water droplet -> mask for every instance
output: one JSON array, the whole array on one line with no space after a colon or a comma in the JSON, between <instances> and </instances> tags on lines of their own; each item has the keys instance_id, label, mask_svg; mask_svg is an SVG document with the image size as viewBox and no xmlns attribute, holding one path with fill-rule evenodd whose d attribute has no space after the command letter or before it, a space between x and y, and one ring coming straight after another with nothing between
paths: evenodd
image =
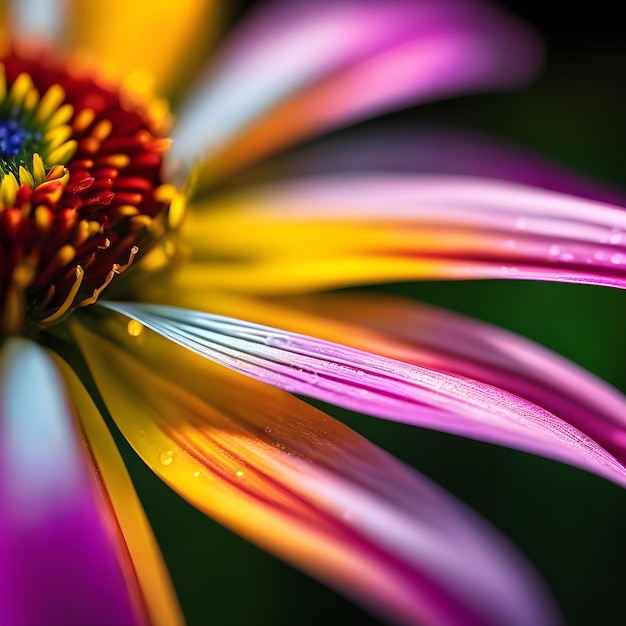
<instances>
[{"instance_id":1,"label":"water droplet","mask_svg":"<svg viewBox=\"0 0 626 626\"><path fill-rule=\"evenodd\" d=\"M515 219L515 227L520 230L524 230L528 227L529 221L527 217L521 216Z\"/></svg>"},{"instance_id":2,"label":"water droplet","mask_svg":"<svg viewBox=\"0 0 626 626\"><path fill-rule=\"evenodd\" d=\"M240 477L244 476L244 472L244 471L240 470L236 471L236 477Z\"/></svg>"},{"instance_id":3,"label":"water droplet","mask_svg":"<svg viewBox=\"0 0 626 626\"><path fill-rule=\"evenodd\" d=\"M160 461L162 464L166 466L171 464L173 460L173 454L174 454L173 450L170 449L165 451L160 454Z\"/></svg>"},{"instance_id":4,"label":"water droplet","mask_svg":"<svg viewBox=\"0 0 626 626\"><path fill-rule=\"evenodd\" d=\"M143 324L133 319L128 321L127 327L127 331L130 336L137 337L143 332L144 328Z\"/></svg>"},{"instance_id":5,"label":"water droplet","mask_svg":"<svg viewBox=\"0 0 626 626\"><path fill-rule=\"evenodd\" d=\"M574 259L574 255L568 252L564 252L560 257L561 260L567 262L569 262L573 260Z\"/></svg>"},{"instance_id":6,"label":"water droplet","mask_svg":"<svg viewBox=\"0 0 626 626\"><path fill-rule=\"evenodd\" d=\"M292 340L290 337L283 335L269 335L265 337L265 343L270 346L280 348L288 349L292 345Z\"/></svg>"},{"instance_id":7,"label":"water droplet","mask_svg":"<svg viewBox=\"0 0 626 626\"><path fill-rule=\"evenodd\" d=\"M613 264L618 265L624 264L625 260L626 262L626 257L621 253L615 253L617 254L613 254L610 258L610 262Z\"/></svg>"},{"instance_id":8,"label":"water droplet","mask_svg":"<svg viewBox=\"0 0 626 626\"><path fill-rule=\"evenodd\" d=\"M562 251L560 247L556 245L551 245L548 251L548 256L551 257L558 257L561 255Z\"/></svg>"},{"instance_id":9,"label":"water droplet","mask_svg":"<svg viewBox=\"0 0 626 626\"><path fill-rule=\"evenodd\" d=\"M359 376L365 376L365 372L362 370L357 370L356 374Z\"/></svg>"},{"instance_id":10,"label":"water droplet","mask_svg":"<svg viewBox=\"0 0 626 626\"><path fill-rule=\"evenodd\" d=\"M617 228L613 228L610 233L607 239L607 243L615 245L620 243L623 238L623 232Z\"/></svg>"},{"instance_id":11,"label":"water droplet","mask_svg":"<svg viewBox=\"0 0 626 626\"><path fill-rule=\"evenodd\" d=\"M197 478L198 477L200 476L200 472L198 471L194 471L193 474L193 476Z\"/></svg>"},{"instance_id":12,"label":"water droplet","mask_svg":"<svg viewBox=\"0 0 626 626\"><path fill-rule=\"evenodd\" d=\"M268 426L264 427L264 432L269 433L273 432L271 431L273 430L269 427Z\"/></svg>"}]
</instances>

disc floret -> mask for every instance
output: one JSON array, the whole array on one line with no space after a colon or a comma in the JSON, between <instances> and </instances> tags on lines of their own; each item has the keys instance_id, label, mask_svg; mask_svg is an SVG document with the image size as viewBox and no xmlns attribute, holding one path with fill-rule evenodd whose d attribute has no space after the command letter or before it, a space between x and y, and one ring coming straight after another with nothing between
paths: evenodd
<instances>
[{"instance_id":1,"label":"disc floret","mask_svg":"<svg viewBox=\"0 0 626 626\"><path fill-rule=\"evenodd\" d=\"M11 50L0 63L0 334L23 332L56 324L75 308L94 303L103 291L163 234L163 215L176 190L160 181L162 157L170 142L162 136L161 120L155 120L153 103L129 99L126 93L95 78L93 73L71 63L57 63L44 55L21 55Z\"/></svg>"}]
</instances>

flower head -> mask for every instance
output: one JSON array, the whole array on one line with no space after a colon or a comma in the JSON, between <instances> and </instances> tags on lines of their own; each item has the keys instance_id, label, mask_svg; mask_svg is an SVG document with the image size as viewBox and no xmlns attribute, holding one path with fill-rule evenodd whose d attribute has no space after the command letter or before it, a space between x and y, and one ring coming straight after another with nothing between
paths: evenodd
<instances>
[{"instance_id":1,"label":"flower head","mask_svg":"<svg viewBox=\"0 0 626 626\"><path fill-rule=\"evenodd\" d=\"M360 436L293 395L307 396L387 419L406 422L537 452L626 484L621 417L625 400L585 372L520 338L466 319L388 298L317 292L326 288L402 279L504 277L575 281L624 286L624 274L609 233L625 226L622 210L593 200L485 177L396 173L321 175L295 161L280 167L290 180L236 186L237 175L296 140L384 110L476 89L514 86L531 76L541 55L533 32L486 3L418 0L275 3L248 18L218 53L179 109L170 150L168 107L151 93L150 82L171 88L198 59L176 66L215 20L213 2L76 3L40 21L45 3L14 3L8 43L0 53L4 89L0 89L0 431L3 520L0 534L11 572L3 581L3 613L15 622L35 623L51 616L56 623L178 623L182 622L164 565L108 427L114 424L153 471L196 507L388 619L411 624L552 624L559 620L540 582L515 550L467 509ZM53 49L63 39L71 50Z\"/></svg>"}]
</instances>

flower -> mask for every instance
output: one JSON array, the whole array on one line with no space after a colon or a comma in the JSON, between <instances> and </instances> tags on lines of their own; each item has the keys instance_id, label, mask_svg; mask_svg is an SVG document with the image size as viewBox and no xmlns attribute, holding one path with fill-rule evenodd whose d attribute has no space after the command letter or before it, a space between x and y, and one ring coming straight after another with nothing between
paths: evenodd
<instances>
[{"instance_id":1,"label":"flower","mask_svg":"<svg viewBox=\"0 0 626 626\"><path fill-rule=\"evenodd\" d=\"M540 582L512 547L461 505L347 428L292 395L306 396L378 416L504 444L568 462L624 484L622 417L625 399L590 375L526 340L456 315L390 298L319 291L346 285L424 278L526 278L624 286L623 211L592 198L570 196L571 184L542 170L553 190L473 175L476 164L453 167L443 175L380 173L314 174L316 153L277 167L288 180L251 183L257 161L310 134L398 106L479 88L512 87L533 75L540 54L532 31L487 4L447 1L277 3L247 19L219 52L178 112L171 150L165 135L170 116L162 101L151 97L147 75L173 94L198 63L194 36L204 41L214 2L127 2L76 3L69 14L47 3L14 3L10 25L12 38L0 56L7 81L0 103L0 236L3 344L0 371L3 561L9 564L3 583L3 614L15 623L179 623L181 618L164 566L109 429L119 429L142 459L169 485L202 511L335 587L379 615L404 623L549 624L559 620ZM52 54L41 40L59 45ZM61 41L71 48L59 57Z\"/></svg>"}]
</instances>

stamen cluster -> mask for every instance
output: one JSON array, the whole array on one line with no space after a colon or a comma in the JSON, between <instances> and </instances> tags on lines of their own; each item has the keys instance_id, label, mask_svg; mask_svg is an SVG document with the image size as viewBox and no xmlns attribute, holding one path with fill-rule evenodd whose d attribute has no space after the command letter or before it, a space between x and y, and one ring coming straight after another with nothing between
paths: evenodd
<instances>
[{"instance_id":1,"label":"stamen cluster","mask_svg":"<svg viewBox=\"0 0 626 626\"><path fill-rule=\"evenodd\" d=\"M41 53L24 54L11 49L0 58L0 241L0 333L19 332L56 323L76 307L94 303L104 288L139 255L144 254L163 233L163 215L176 190L160 181L161 160L170 143L163 136L164 110L160 102L149 102L135 96L127 87L112 87L76 62L61 64Z\"/></svg>"}]
</instances>

